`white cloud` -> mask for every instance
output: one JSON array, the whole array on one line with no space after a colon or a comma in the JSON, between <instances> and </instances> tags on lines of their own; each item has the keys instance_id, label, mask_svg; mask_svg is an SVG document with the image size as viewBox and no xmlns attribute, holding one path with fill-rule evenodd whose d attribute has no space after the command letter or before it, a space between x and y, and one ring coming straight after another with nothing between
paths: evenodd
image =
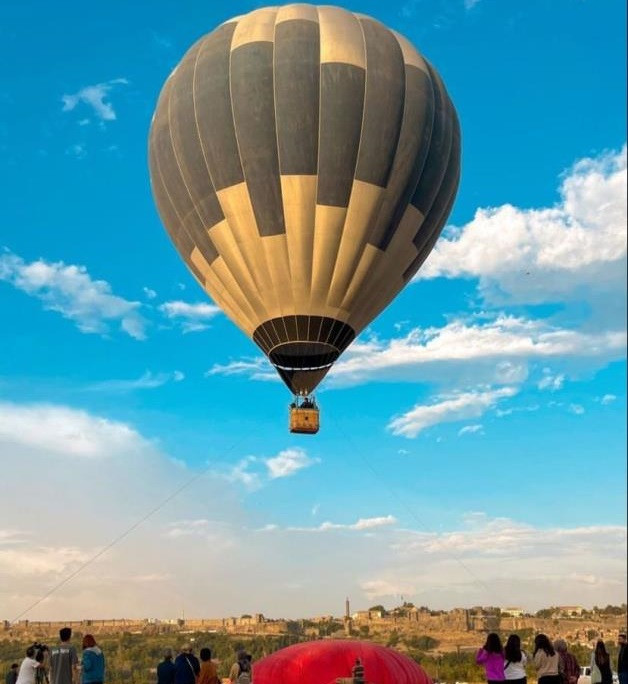
<instances>
[{"instance_id":1,"label":"white cloud","mask_svg":"<svg viewBox=\"0 0 628 684\"><path fill-rule=\"evenodd\" d=\"M618 602L625 593L626 528L622 526L598 525L569 528L547 527L540 528L505 518L490 518L483 514L473 514L459 529L441 532L395 531L388 553L389 561L376 570L362 573L359 584L370 601L374 599L397 599L400 593L416 604L441 605L446 608L491 603L517 603L532 611L549 604L570 603L575 595L582 605L599 604L600 596L615 597L611 603Z\"/></svg>"},{"instance_id":2,"label":"white cloud","mask_svg":"<svg viewBox=\"0 0 628 684\"><path fill-rule=\"evenodd\" d=\"M112 121L117 118L116 113L111 103L106 100L114 86L128 84L127 80L123 78L118 78L102 83L86 86L82 88L77 92L73 94L63 94L62 99L64 112L72 111L81 103L90 107L94 115L102 121ZM86 125L86 119L82 118L79 122L80 125Z\"/></svg>"},{"instance_id":3,"label":"white cloud","mask_svg":"<svg viewBox=\"0 0 628 684\"><path fill-rule=\"evenodd\" d=\"M440 238L417 278L451 277L476 277L480 279L480 289L487 301L493 304L539 303L584 300L604 309L614 302L615 310L620 312L625 301L626 263L626 146L620 152L578 162L563 179L560 189L561 200L555 207L523 210L508 204L497 208L479 209L471 222L453 232L453 236Z\"/></svg>"},{"instance_id":4,"label":"white cloud","mask_svg":"<svg viewBox=\"0 0 628 684\"><path fill-rule=\"evenodd\" d=\"M600 402L601 400L602 405L608 405L612 403L617 399L616 395L610 394L606 394L601 398Z\"/></svg>"},{"instance_id":5,"label":"white cloud","mask_svg":"<svg viewBox=\"0 0 628 684\"><path fill-rule=\"evenodd\" d=\"M484 434L483 429L483 424L474 424L465 426L459 430L458 435L462 436L466 434Z\"/></svg>"},{"instance_id":6,"label":"white cloud","mask_svg":"<svg viewBox=\"0 0 628 684\"><path fill-rule=\"evenodd\" d=\"M217 466L199 473L177 464L130 425L64 407L48 407L49 413L39 414L37 407L5 403L1 407L0 453L11 457L3 460L3 501L0 537L0 600L5 616L11 620L40 598L45 589L59 582L164 501L159 510L24 617L34 620L64 619L75 620L111 614L173 618L185 612L210 617L262 612L271 617L295 618L324 613L342 614L343 604L331 588L341 583L355 606L366 605L373 597L397 599L401 592L408 601L443 608L491 603L491 599L501 594L526 607L578 602L584 605L620 603L625 595L626 527L602 525L572 528L540 527L476 513L440 531L401 530L395 516L366 509L362 516L307 528L288 527L281 509L272 514L266 506L242 505L249 491L238 482L228 483ZM63 426L79 426L96 446L90 451L104 458L67 458L74 441L48 416L64 416ZM208 582L213 586L237 586L239 591L206 594ZM250 464L268 481L264 459L250 457ZM310 498L297 513L309 521L313 502ZM362 560L350 577L343 569L354 566L356 557ZM294 553L301 545L307 533L307 553ZM372 554L374 533L381 553ZM169 497L186 483L190 483L177 497ZM254 566L257 583L248 582ZM23 437L40 431L40 439ZM72 512L72 525L67 524L68 511ZM23 496L28 482L28 500Z\"/></svg>"},{"instance_id":7,"label":"white cloud","mask_svg":"<svg viewBox=\"0 0 628 684\"><path fill-rule=\"evenodd\" d=\"M142 437L128 425L91 415L86 412L63 406L39 404L31 404L23 405L0 401L0 446L4 445L8 454L11 444L29 447L58 455L102 459L108 458L112 453L129 452L146 446Z\"/></svg>"},{"instance_id":8,"label":"white cloud","mask_svg":"<svg viewBox=\"0 0 628 684\"><path fill-rule=\"evenodd\" d=\"M179 300L165 302L159 306L160 311L169 319L180 322L184 333L204 330L208 328L207 321L213 318L221 312L220 308L212 304L204 303L189 303Z\"/></svg>"},{"instance_id":9,"label":"white cloud","mask_svg":"<svg viewBox=\"0 0 628 684\"><path fill-rule=\"evenodd\" d=\"M171 373L153 373L147 370L139 378L133 379L119 379L107 380L91 384L87 388L88 390L118 393L128 392L140 389L152 389L160 387L170 382L181 382L186 376L180 371L175 371Z\"/></svg>"},{"instance_id":10,"label":"white cloud","mask_svg":"<svg viewBox=\"0 0 628 684\"><path fill-rule=\"evenodd\" d=\"M265 357L258 357L256 358L247 358L230 362L226 364L216 364L205 373L205 377L210 377L214 375L219 375L232 376L243 375L255 380L268 381L280 381L276 372Z\"/></svg>"},{"instance_id":11,"label":"white cloud","mask_svg":"<svg viewBox=\"0 0 628 684\"><path fill-rule=\"evenodd\" d=\"M87 155L87 151L84 145L76 143L70 146L66 149L66 153L68 156L72 156L78 159L84 159Z\"/></svg>"},{"instance_id":12,"label":"white cloud","mask_svg":"<svg viewBox=\"0 0 628 684\"><path fill-rule=\"evenodd\" d=\"M63 547L35 546L37 547L0 549L0 574L7 573L19 575L46 575L51 573L60 574L65 574L76 569L90 557L90 553L75 547Z\"/></svg>"},{"instance_id":13,"label":"white cloud","mask_svg":"<svg viewBox=\"0 0 628 684\"><path fill-rule=\"evenodd\" d=\"M299 448L293 448L281 451L278 455L265 461L269 476L272 479L287 477L292 475L300 470L311 466L320 461L310 458L304 450Z\"/></svg>"},{"instance_id":14,"label":"white cloud","mask_svg":"<svg viewBox=\"0 0 628 684\"><path fill-rule=\"evenodd\" d=\"M580 331L563 328L541 320L533 320L505 314L494 316L483 314L473 320L454 319L442 327L415 328L404 336L383 341L373 338L367 341L357 340L344 354L329 373L328 385L345 386L377 381L454 383L457 387L476 383L519 384L527 378L528 362L553 360L567 365L598 368L613 360L625 358L626 331ZM237 360L223 365L217 364L206 374L243 375L260 380L271 380L277 376L264 357L254 359Z\"/></svg>"},{"instance_id":15,"label":"white cloud","mask_svg":"<svg viewBox=\"0 0 628 684\"><path fill-rule=\"evenodd\" d=\"M142 289L146 297L151 300L157 297L157 295L156 291L146 286L142 288Z\"/></svg>"},{"instance_id":16,"label":"white cloud","mask_svg":"<svg viewBox=\"0 0 628 684\"><path fill-rule=\"evenodd\" d=\"M581 415L585 413L585 410L583 406L579 404L571 403L568 408L569 412L574 414L575 415Z\"/></svg>"},{"instance_id":17,"label":"white cloud","mask_svg":"<svg viewBox=\"0 0 628 684\"><path fill-rule=\"evenodd\" d=\"M457 395L441 397L439 402L429 405L417 405L412 409L404 414L393 419L388 423L388 428L393 434L413 438L428 427L445 422L455 422L467 419L480 417L502 399L514 396L517 392L517 388L509 387L505 387L497 389L464 392Z\"/></svg>"},{"instance_id":18,"label":"white cloud","mask_svg":"<svg viewBox=\"0 0 628 684\"><path fill-rule=\"evenodd\" d=\"M289 448L281 451L274 457L266 458L250 455L239 460L236 464L229 467L223 475L227 481L241 483L248 491L255 491L266 485L273 480L289 477L306 468L320 462L320 459L309 457L306 451L300 448Z\"/></svg>"},{"instance_id":19,"label":"white cloud","mask_svg":"<svg viewBox=\"0 0 628 684\"><path fill-rule=\"evenodd\" d=\"M108 282L101 280L93 280L84 266L67 265L63 262L48 262L42 259L28 263L10 251L0 255L0 280L4 280L25 293L42 301L46 309L58 312L64 317L74 322L81 332L103 334L108 332L110 323L117 322L122 330L136 339L144 339L147 322L139 312L140 302L129 301L113 294Z\"/></svg>"},{"instance_id":20,"label":"white cloud","mask_svg":"<svg viewBox=\"0 0 628 684\"><path fill-rule=\"evenodd\" d=\"M565 374L553 374L550 368L544 368L542 372L542 376L536 386L541 390L549 390L553 392L559 390L563 387L565 379Z\"/></svg>"},{"instance_id":21,"label":"white cloud","mask_svg":"<svg viewBox=\"0 0 628 684\"><path fill-rule=\"evenodd\" d=\"M263 531L281 532L286 531L304 533L315 533L339 531L368 531L380 528L393 526L397 524L397 519L391 515L366 518L360 518L354 523L337 523L326 521L315 527L292 527L282 528L276 525L268 526Z\"/></svg>"}]
</instances>

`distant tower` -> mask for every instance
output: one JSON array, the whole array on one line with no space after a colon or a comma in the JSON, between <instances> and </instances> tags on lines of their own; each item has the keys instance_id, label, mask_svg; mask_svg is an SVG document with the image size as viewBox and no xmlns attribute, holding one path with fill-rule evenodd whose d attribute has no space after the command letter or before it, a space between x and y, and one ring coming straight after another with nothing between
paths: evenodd
<instances>
[{"instance_id":1,"label":"distant tower","mask_svg":"<svg viewBox=\"0 0 628 684\"><path fill-rule=\"evenodd\" d=\"M348 597L347 596L345 603L345 619L350 619L350 602Z\"/></svg>"}]
</instances>

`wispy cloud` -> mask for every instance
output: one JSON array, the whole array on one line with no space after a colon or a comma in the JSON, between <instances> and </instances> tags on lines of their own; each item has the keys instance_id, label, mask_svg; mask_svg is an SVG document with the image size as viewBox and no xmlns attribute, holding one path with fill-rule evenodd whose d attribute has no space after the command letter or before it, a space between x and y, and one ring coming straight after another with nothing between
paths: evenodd
<instances>
[{"instance_id":1,"label":"wispy cloud","mask_svg":"<svg viewBox=\"0 0 628 684\"><path fill-rule=\"evenodd\" d=\"M581 405L576 403L572 403L568 406L568 410L571 414L572 413L575 415L583 415L585 412L585 408Z\"/></svg>"},{"instance_id":2,"label":"wispy cloud","mask_svg":"<svg viewBox=\"0 0 628 684\"><path fill-rule=\"evenodd\" d=\"M159 309L167 318L178 322L181 326L184 333L191 332L201 331L208 328L208 321L221 313L220 308L212 304L204 303L190 303L179 300L165 302L160 305Z\"/></svg>"},{"instance_id":3,"label":"wispy cloud","mask_svg":"<svg viewBox=\"0 0 628 684\"><path fill-rule=\"evenodd\" d=\"M421 432L431 426L446 422L455 422L471 418L478 418L504 398L512 397L517 393L517 389L512 387L505 387L497 389L464 392L457 395L440 397L440 401L427 405L417 405L406 413L391 420L388 425L388 429L395 435L414 438Z\"/></svg>"},{"instance_id":4,"label":"wispy cloud","mask_svg":"<svg viewBox=\"0 0 628 684\"><path fill-rule=\"evenodd\" d=\"M117 116L112 104L107 99L110 93L116 86L128 84L128 80L124 78L118 78L105 82L86 86L72 94L63 94L62 99L64 112L69 112L74 110L79 104L83 104L89 107L94 115L101 121L112 121L116 120ZM83 117L79 122L80 125L84 125L88 122Z\"/></svg>"},{"instance_id":5,"label":"wispy cloud","mask_svg":"<svg viewBox=\"0 0 628 684\"><path fill-rule=\"evenodd\" d=\"M291 526L283 528L277 525L269 525L262 529L262 531L269 532L284 532L282 531L309 533L320 533L346 530L351 531L365 532L381 528L393 526L397 524L397 519L391 515L366 518L361 518L352 523L338 523L326 521L317 526L311 527L303 527Z\"/></svg>"},{"instance_id":6,"label":"wispy cloud","mask_svg":"<svg viewBox=\"0 0 628 684\"><path fill-rule=\"evenodd\" d=\"M264 460L268 470L269 478L274 479L288 477L303 469L311 466L320 461L317 459L310 458L304 450L299 448L294 448L281 451L277 456Z\"/></svg>"},{"instance_id":7,"label":"wispy cloud","mask_svg":"<svg viewBox=\"0 0 628 684\"><path fill-rule=\"evenodd\" d=\"M242 375L255 380L268 381L280 381L276 372L265 357L258 357L254 358L247 358L231 361L225 364L216 364L205 373L205 377L210 377L214 375L237 376Z\"/></svg>"},{"instance_id":8,"label":"wispy cloud","mask_svg":"<svg viewBox=\"0 0 628 684\"><path fill-rule=\"evenodd\" d=\"M465 426L459 430L458 435L461 436L468 434L484 434L483 429L483 424L474 424Z\"/></svg>"},{"instance_id":9,"label":"wispy cloud","mask_svg":"<svg viewBox=\"0 0 628 684\"><path fill-rule=\"evenodd\" d=\"M81 332L87 333L106 334L109 330L109 323L117 322L122 330L132 337L140 340L145 338L147 322L139 312L140 303L127 300L113 294L109 283L103 280L93 280L84 266L67 265L63 262L48 262L42 259L28 263L18 256L8 251L0 255L0 281L4 280L25 293L42 301L46 309L58 312L64 317L73 321Z\"/></svg>"},{"instance_id":10,"label":"wispy cloud","mask_svg":"<svg viewBox=\"0 0 628 684\"><path fill-rule=\"evenodd\" d=\"M94 416L84 411L58 405L36 404L21 405L0 401L0 445L16 444L68 456L91 458L108 458L112 452L129 452L145 446L144 441L135 430L126 424Z\"/></svg>"},{"instance_id":11,"label":"wispy cloud","mask_svg":"<svg viewBox=\"0 0 628 684\"><path fill-rule=\"evenodd\" d=\"M617 399L616 395L610 394L605 394L601 399L600 401L602 405L608 405L612 403Z\"/></svg>"},{"instance_id":12,"label":"wispy cloud","mask_svg":"<svg viewBox=\"0 0 628 684\"><path fill-rule=\"evenodd\" d=\"M264 457L249 455L239 460L235 465L231 466L225 474L227 480L241 483L250 491L256 490L266 485L273 480L294 476L298 472L319 463L321 459L310 457L304 449L295 447L282 450L276 456Z\"/></svg>"},{"instance_id":13,"label":"wispy cloud","mask_svg":"<svg viewBox=\"0 0 628 684\"><path fill-rule=\"evenodd\" d=\"M147 371L138 378L134 379L117 379L107 380L91 384L86 388L91 391L98 391L116 393L121 393L144 389L152 389L160 387L170 382L181 382L186 376L180 371L175 371L171 373L154 373Z\"/></svg>"},{"instance_id":14,"label":"wispy cloud","mask_svg":"<svg viewBox=\"0 0 628 684\"><path fill-rule=\"evenodd\" d=\"M10 572L15 575L45 575L49 573L59 574L68 572L87 560L90 554L84 550L70 546L51 547L47 546L30 546L26 548L10 548L0 549L0 573Z\"/></svg>"},{"instance_id":15,"label":"wispy cloud","mask_svg":"<svg viewBox=\"0 0 628 684\"><path fill-rule=\"evenodd\" d=\"M544 368L542 372L542 376L536 386L541 390L549 390L553 392L559 390L563 387L565 379L565 374L553 374L550 368Z\"/></svg>"},{"instance_id":16,"label":"wispy cloud","mask_svg":"<svg viewBox=\"0 0 628 684\"><path fill-rule=\"evenodd\" d=\"M330 372L328 384L339 386L349 386L377 380L402 382L435 381L445 384L449 379L457 384L492 383L520 383L527 378L529 361L553 359L563 361L570 360L585 367L600 367L612 360L625 358L626 332L622 330L587 332L563 328L549 322L504 314L493 316L486 314L476 319L454 319L442 327L416 328L403 336L384 340L373 338L365 342L360 340L352 345ZM227 364L215 365L207 374L242 375L260 380L272 380L276 375L266 360L260 357L255 359L236 360Z\"/></svg>"}]
</instances>

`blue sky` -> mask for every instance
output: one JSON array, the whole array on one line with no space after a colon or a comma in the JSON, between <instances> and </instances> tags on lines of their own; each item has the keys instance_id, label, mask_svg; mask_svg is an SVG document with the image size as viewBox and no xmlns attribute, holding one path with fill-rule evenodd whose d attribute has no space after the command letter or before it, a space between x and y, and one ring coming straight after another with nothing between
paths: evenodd
<instances>
[{"instance_id":1,"label":"blue sky","mask_svg":"<svg viewBox=\"0 0 628 684\"><path fill-rule=\"evenodd\" d=\"M0 265L0 445L4 490L0 510L0 618L10 620L183 484L195 480L135 532L30 613L28 617L142 616L223 615L258 612L277 617L342 612L346 594L356 607L407 600L432 606L602 604L626 599L626 141L625 4L618 1L419 0L347 3L346 8L375 17L408 37L441 73L460 116L463 138L463 178L448 227L418 277L348 350L319 390L323 430L314 438L296 438L287 433L287 393L253 345L211 303L186 271L161 225L150 192L146 156L148 127L162 82L192 43L224 20L262 6L256 3L114 2L96 7L69 1L59 7L25 0L0 9L1 63L6 66L0 87L0 182L3 189Z\"/></svg>"}]
</instances>

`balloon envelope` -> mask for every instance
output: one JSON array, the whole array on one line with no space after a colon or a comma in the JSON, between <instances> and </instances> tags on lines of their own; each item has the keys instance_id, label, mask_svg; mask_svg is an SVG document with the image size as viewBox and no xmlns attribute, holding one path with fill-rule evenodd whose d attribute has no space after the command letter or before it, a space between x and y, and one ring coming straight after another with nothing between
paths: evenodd
<instances>
[{"instance_id":1,"label":"balloon envelope","mask_svg":"<svg viewBox=\"0 0 628 684\"><path fill-rule=\"evenodd\" d=\"M419 665L406 656L394 650L370 642L349 640L323 640L297 644L280 650L254 664L253 681L257 684L335 684L337 678L349 678L356 658L360 659L364 668L365 678L368 683L379 684L431 684L431 679Z\"/></svg>"},{"instance_id":2,"label":"balloon envelope","mask_svg":"<svg viewBox=\"0 0 628 684\"><path fill-rule=\"evenodd\" d=\"M160 215L179 253L202 287L239 327L263 350L293 393L310 393L349 344L412 278L430 252L449 214L458 186L460 166L460 131L455 111L439 75L407 40L373 19L337 8L297 4L259 9L226 22L193 44L164 84L151 126L149 148L151 184Z\"/></svg>"}]
</instances>

